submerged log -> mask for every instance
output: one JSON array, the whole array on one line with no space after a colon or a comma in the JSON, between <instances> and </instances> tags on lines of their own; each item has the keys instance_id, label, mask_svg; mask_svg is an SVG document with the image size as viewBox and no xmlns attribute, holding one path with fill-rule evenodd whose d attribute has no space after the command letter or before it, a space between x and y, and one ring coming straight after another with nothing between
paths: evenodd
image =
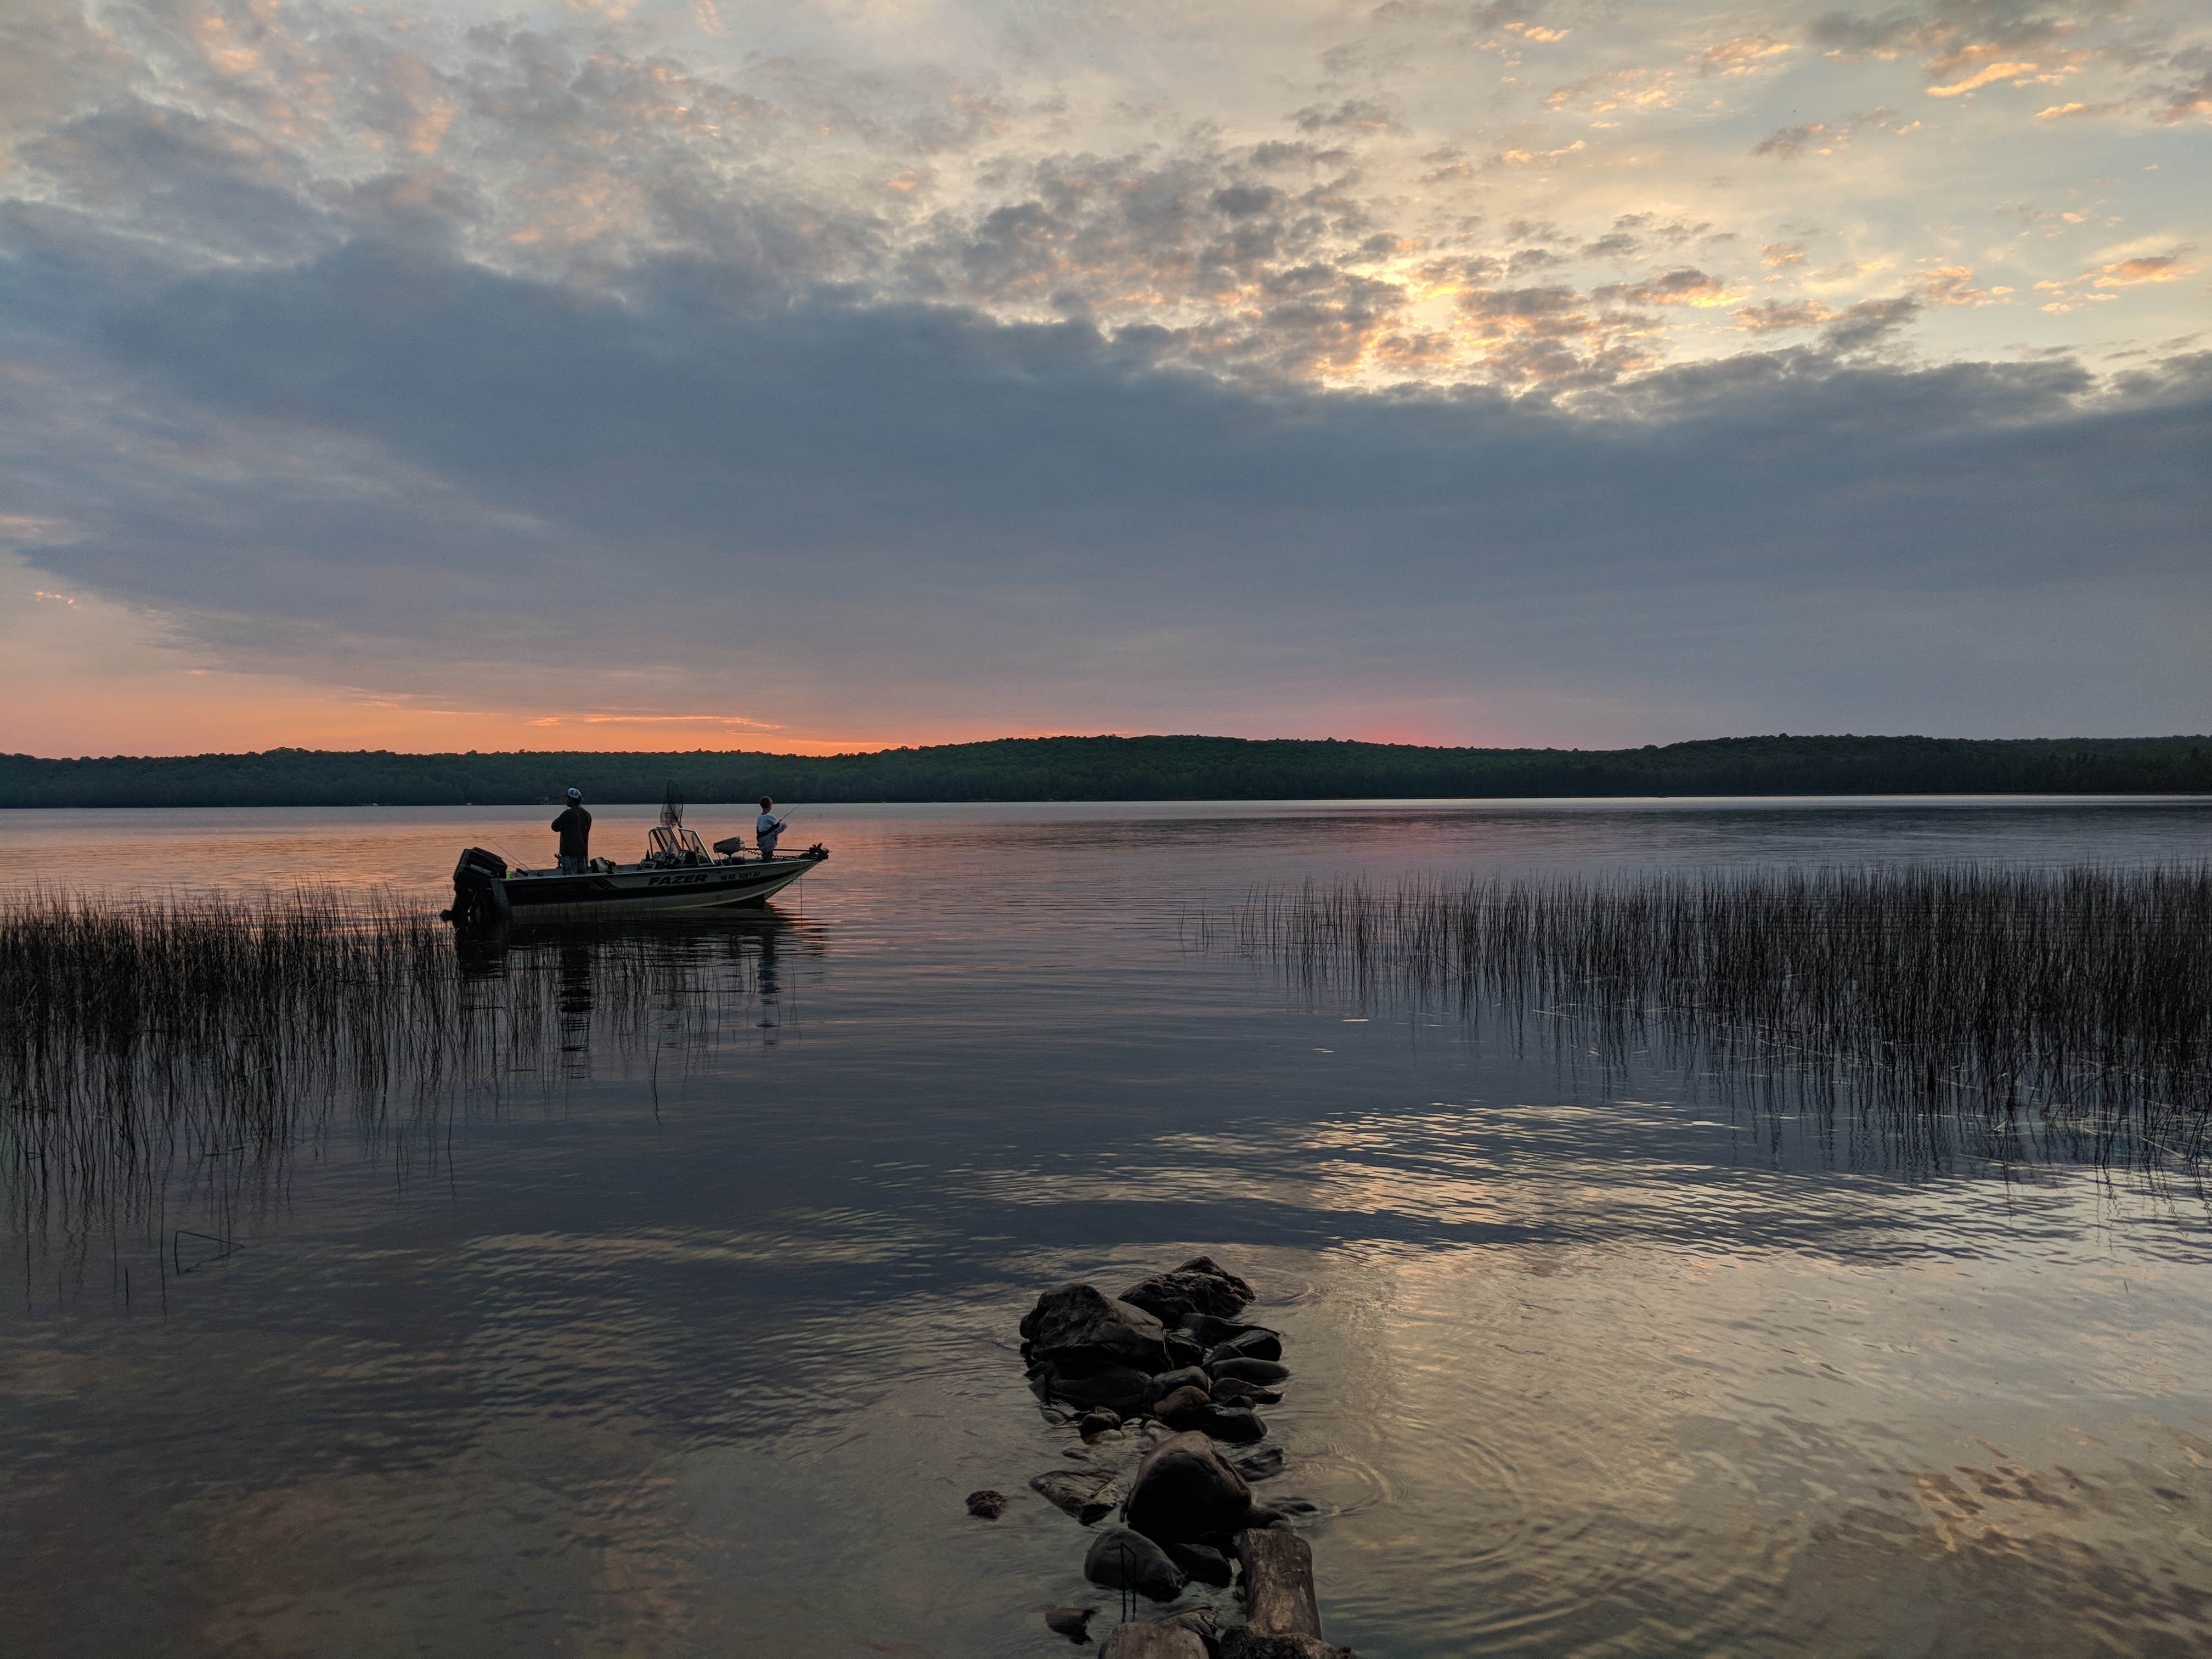
<instances>
[{"instance_id":1,"label":"submerged log","mask_svg":"<svg viewBox=\"0 0 2212 1659\"><path fill-rule=\"evenodd\" d=\"M1249 1624L1254 1632L1265 1636L1301 1636L1320 1638L1322 1634L1310 1549L1303 1538L1285 1528L1269 1527L1237 1532L1233 1539L1244 1574L1243 1589Z\"/></svg>"}]
</instances>

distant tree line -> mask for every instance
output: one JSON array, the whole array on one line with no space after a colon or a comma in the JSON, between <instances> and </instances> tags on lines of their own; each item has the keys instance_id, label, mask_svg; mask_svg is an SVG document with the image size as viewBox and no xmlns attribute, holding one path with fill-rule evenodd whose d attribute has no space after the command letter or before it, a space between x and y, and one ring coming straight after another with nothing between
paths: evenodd
<instances>
[{"instance_id":1,"label":"distant tree line","mask_svg":"<svg viewBox=\"0 0 2212 1659\"><path fill-rule=\"evenodd\" d=\"M573 783L592 802L656 802L672 781L694 802L739 802L766 793L785 801L862 802L1310 799L1795 794L2212 792L2212 738L1996 740L1785 735L1708 740L1618 750L1444 748L1352 742L1184 737L1021 738L819 757L738 751L410 754L283 749L252 754L70 759L0 757L0 807L494 805L548 802Z\"/></svg>"}]
</instances>

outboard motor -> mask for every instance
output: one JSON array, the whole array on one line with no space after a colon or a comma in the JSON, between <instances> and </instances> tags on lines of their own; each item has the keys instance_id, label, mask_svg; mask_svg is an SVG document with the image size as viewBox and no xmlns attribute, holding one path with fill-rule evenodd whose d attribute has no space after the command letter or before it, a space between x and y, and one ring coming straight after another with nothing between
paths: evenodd
<instances>
[{"instance_id":1,"label":"outboard motor","mask_svg":"<svg viewBox=\"0 0 2212 1659\"><path fill-rule=\"evenodd\" d=\"M505 885L507 867L503 859L481 848L469 848L462 853L453 872L454 905L445 915L463 929L493 927L505 921L509 915L509 902Z\"/></svg>"}]
</instances>

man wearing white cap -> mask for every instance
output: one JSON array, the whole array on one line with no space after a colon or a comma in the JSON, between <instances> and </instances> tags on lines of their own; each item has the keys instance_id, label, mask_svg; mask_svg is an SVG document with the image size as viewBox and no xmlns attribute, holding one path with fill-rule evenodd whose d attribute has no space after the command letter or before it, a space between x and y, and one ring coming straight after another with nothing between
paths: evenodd
<instances>
[{"instance_id":1,"label":"man wearing white cap","mask_svg":"<svg viewBox=\"0 0 2212 1659\"><path fill-rule=\"evenodd\" d=\"M571 787L565 791L567 807L552 823L550 828L560 835L558 871L564 874L585 873L589 867L588 841L592 816L583 808L580 789Z\"/></svg>"}]
</instances>

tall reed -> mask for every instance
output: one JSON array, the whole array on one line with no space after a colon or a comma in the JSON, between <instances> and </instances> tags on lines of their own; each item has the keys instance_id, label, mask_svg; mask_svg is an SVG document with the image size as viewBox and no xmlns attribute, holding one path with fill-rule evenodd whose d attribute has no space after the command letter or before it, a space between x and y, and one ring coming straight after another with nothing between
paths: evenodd
<instances>
[{"instance_id":1,"label":"tall reed","mask_svg":"<svg viewBox=\"0 0 2212 1659\"><path fill-rule=\"evenodd\" d=\"M2212 1131L2212 865L2136 870L1950 866L1413 879L1382 888L1358 881L1254 892L1241 903L1189 918L1185 938L1194 948L1264 957L1314 989L1565 1014L1614 1030L1653 1021L1698 1039L1706 1055L1837 1068L1890 1107L1919 1101L1992 1113L2033 1111L2064 1127L2087 1156L2198 1159Z\"/></svg>"},{"instance_id":2,"label":"tall reed","mask_svg":"<svg viewBox=\"0 0 2212 1659\"><path fill-rule=\"evenodd\" d=\"M0 900L0 1142L16 1225L33 1231L135 1212L157 1201L180 1169L192 1185L282 1179L288 1151L343 1121L376 1139L421 1142L469 1092L561 1077L593 1041L617 1054L712 1039L719 1011L752 992L758 950L738 948L732 934L602 929L513 950L470 951L422 908L386 895L300 889L243 896L172 896L123 905L42 891Z\"/></svg>"}]
</instances>

